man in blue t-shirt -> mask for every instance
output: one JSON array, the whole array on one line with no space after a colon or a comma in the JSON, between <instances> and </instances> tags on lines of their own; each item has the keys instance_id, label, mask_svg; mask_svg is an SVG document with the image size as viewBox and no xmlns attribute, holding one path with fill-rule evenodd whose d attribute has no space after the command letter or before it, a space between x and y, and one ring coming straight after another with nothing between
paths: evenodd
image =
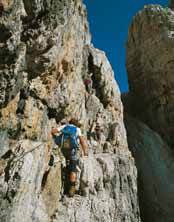
<instances>
[{"instance_id":1,"label":"man in blue t-shirt","mask_svg":"<svg viewBox=\"0 0 174 222\"><path fill-rule=\"evenodd\" d=\"M76 188L75 190L76 180L77 176L76 175L78 160L77 152L81 145L84 157L88 155L88 148L86 140L82 135L81 131L79 127L78 128L79 124L77 120L73 118L73 119L70 120L68 124L65 124L57 128L53 128L51 132L54 138L56 144L60 147L63 154L66 159L67 167L66 167L68 176L66 175L69 182L69 186L66 186L68 191L68 195L71 197L75 194Z\"/></svg>"}]
</instances>

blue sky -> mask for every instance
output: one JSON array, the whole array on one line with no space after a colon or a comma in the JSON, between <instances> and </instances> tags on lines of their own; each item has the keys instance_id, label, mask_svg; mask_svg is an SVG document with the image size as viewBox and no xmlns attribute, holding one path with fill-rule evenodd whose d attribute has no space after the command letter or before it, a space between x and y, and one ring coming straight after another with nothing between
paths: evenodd
<instances>
[{"instance_id":1,"label":"blue sky","mask_svg":"<svg viewBox=\"0 0 174 222\"><path fill-rule=\"evenodd\" d=\"M125 45L127 38L128 32L128 28L133 16L141 9L142 9L144 5L151 4L160 4L164 6L168 6L167 5L168 0L106 0L84 0L85 5L86 3L88 14L88 19L90 26L90 30L92 34L92 41L94 46L102 50L106 53L109 60L114 70L115 77L119 85L122 93L128 91L128 87L126 70L125 65Z\"/></svg>"}]
</instances>

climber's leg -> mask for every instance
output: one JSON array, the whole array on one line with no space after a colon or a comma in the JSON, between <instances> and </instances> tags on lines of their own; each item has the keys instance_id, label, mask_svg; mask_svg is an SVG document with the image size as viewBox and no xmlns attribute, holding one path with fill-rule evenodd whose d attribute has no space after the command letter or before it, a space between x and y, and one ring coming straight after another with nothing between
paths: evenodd
<instances>
[{"instance_id":1,"label":"climber's leg","mask_svg":"<svg viewBox=\"0 0 174 222\"><path fill-rule=\"evenodd\" d=\"M77 164L77 160L70 160L69 169L69 188L68 195L71 197L73 197L76 191L76 185L77 175L76 173L77 169L76 171Z\"/></svg>"},{"instance_id":2,"label":"climber's leg","mask_svg":"<svg viewBox=\"0 0 174 222\"><path fill-rule=\"evenodd\" d=\"M66 160L66 166L62 166L62 173L61 171L62 175L62 187L64 191L61 193L65 194L68 194L69 184L69 161Z\"/></svg>"}]
</instances>

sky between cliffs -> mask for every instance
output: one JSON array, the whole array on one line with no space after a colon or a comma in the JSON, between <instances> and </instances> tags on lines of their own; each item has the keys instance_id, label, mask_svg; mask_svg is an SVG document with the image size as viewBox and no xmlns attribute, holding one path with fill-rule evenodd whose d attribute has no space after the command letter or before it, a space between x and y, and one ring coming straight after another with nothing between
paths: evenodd
<instances>
[{"instance_id":1,"label":"sky between cliffs","mask_svg":"<svg viewBox=\"0 0 174 222\"><path fill-rule=\"evenodd\" d=\"M144 5L151 4L159 4L166 7L168 0L110 0L104 1L106 0L84 0L85 5L86 3L88 14L88 18L90 25L90 30L92 34L92 41L95 46L96 47L104 51L105 51L110 62L111 63L115 73L115 77L119 85L121 92L125 92L128 91L128 87L126 70L125 65L125 46L128 34L128 27L131 22L133 17L139 10L143 8Z\"/></svg>"}]
</instances>

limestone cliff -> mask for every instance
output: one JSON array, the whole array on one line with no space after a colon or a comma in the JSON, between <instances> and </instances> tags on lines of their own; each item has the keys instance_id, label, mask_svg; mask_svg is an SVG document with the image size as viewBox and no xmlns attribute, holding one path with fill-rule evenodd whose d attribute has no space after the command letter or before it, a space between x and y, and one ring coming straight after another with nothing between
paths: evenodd
<instances>
[{"instance_id":1,"label":"limestone cliff","mask_svg":"<svg viewBox=\"0 0 174 222\"><path fill-rule=\"evenodd\" d=\"M174 189L173 182L174 166L173 162L174 158L173 156L173 152L167 144L157 133L151 130L148 126L141 122L126 115L126 124L128 131L128 138L131 149L135 158L139 174L138 175L138 187L140 203L141 214L143 221L152 222L172 222L174 217L173 207L174 197Z\"/></svg>"},{"instance_id":2,"label":"limestone cliff","mask_svg":"<svg viewBox=\"0 0 174 222\"><path fill-rule=\"evenodd\" d=\"M173 43L174 33L174 12L168 8L163 8L160 6L151 5L146 7L136 15L129 30L129 35L127 45L127 68L129 77L130 89L130 99L132 102L137 104L131 112L143 121L147 123L150 127L159 133L162 137L166 139L171 146L173 146L174 122L174 95L173 91L174 85L173 73L174 63L173 57L174 51Z\"/></svg>"},{"instance_id":3,"label":"limestone cliff","mask_svg":"<svg viewBox=\"0 0 174 222\"><path fill-rule=\"evenodd\" d=\"M170 1L170 8L163 8L158 5L153 5L145 6L134 18L129 30L129 34L127 44L127 66L130 88L130 92L122 96L124 103L125 113L129 114L125 119L128 136L129 146L135 158L138 171L138 177L140 205L141 210L142 220L146 222L172 222L174 219L173 207L174 191L173 163L174 159L173 151L174 139L173 135L174 133L174 80L173 76L174 60L173 58L174 54L174 13L172 5L174 1Z\"/></svg>"},{"instance_id":4,"label":"limestone cliff","mask_svg":"<svg viewBox=\"0 0 174 222\"><path fill-rule=\"evenodd\" d=\"M115 81L112 69L104 53L91 45L85 7L80 0L65 0L61 1L55 0L1 0L0 6L0 118L0 221L7 222L45 222L70 221L79 222L83 221L90 222L100 221L115 222L140 222L137 197L136 170L133 159L128 149L125 129L123 122L123 110L118 87ZM55 146L50 135L51 127L58 125L63 119L77 116L83 127L83 134L88 137L89 157L81 160L81 172L79 172L79 193L73 198L66 197L62 202L60 194L63 188L61 177L61 166L62 158ZM98 121L102 129L102 138L100 144L91 134L91 127ZM84 84L84 80L89 73L92 73L92 92L88 92Z\"/></svg>"}]
</instances>

